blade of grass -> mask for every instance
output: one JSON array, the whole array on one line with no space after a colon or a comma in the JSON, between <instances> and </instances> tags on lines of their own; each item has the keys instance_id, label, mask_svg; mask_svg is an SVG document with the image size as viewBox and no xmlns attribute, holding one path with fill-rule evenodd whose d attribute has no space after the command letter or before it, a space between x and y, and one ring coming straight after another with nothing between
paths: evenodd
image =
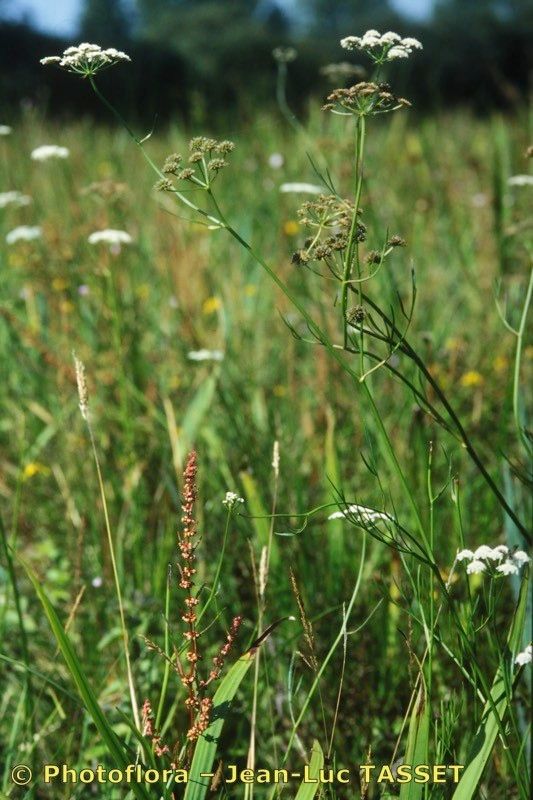
<instances>
[{"instance_id":1,"label":"blade of grass","mask_svg":"<svg viewBox=\"0 0 533 800\"><path fill-rule=\"evenodd\" d=\"M428 757L430 726L430 712L425 684L421 674L421 681L416 701L413 708L409 728L406 753L404 762L414 768L419 765L429 764ZM401 785L400 800L420 800L425 792L424 784L411 781Z\"/></svg>"},{"instance_id":2,"label":"blade of grass","mask_svg":"<svg viewBox=\"0 0 533 800\"><path fill-rule=\"evenodd\" d=\"M252 516L252 522L254 526L257 537L257 543L259 548L268 547L270 540L270 527L269 516L261 497L256 483L253 477L247 471L241 471L240 476L246 497L248 507ZM275 568L279 562L279 552L276 540L274 537L272 541L269 554L269 563L270 567Z\"/></svg>"},{"instance_id":3,"label":"blade of grass","mask_svg":"<svg viewBox=\"0 0 533 800\"><path fill-rule=\"evenodd\" d=\"M217 750L219 740L230 705L244 677L254 661L256 649L252 648L241 657L231 668L221 683L213 699L214 706L211 723L199 740L196 745L189 773L189 778L183 800L204 800L208 792L213 774L213 765Z\"/></svg>"},{"instance_id":4,"label":"blade of grass","mask_svg":"<svg viewBox=\"0 0 533 800\"><path fill-rule=\"evenodd\" d=\"M131 763L131 758L128 750L119 740L103 712L100 706L79 659L59 619L55 610L39 580L28 564L19 556L17 556L28 576L41 603L69 672L87 711L92 718L107 749L117 768L123 770ZM130 788L139 800L150 800L149 796L142 784L132 783Z\"/></svg>"},{"instance_id":5,"label":"blade of grass","mask_svg":"<svg viewBox=\"0 0 533 800\"><path fill-rule=\"evenodd\" d=\"M324 765L324 755L320 744L316 739L313 743L311 758L309 763L308 776L309 780L316 780L317 783L302 782L295 797L295 800L312 800L316 794L320 785L318 782L319 774Z\"/></svg>"},{"instance_id":6,"label":"blade of grass","mask_svg":"<svg viewBox=\"0 0 533 800\"><path fill-rule=\"evenodd\" d=\"M464 771L451 800L471 800L476 793L478 784L489 760L502 722L510 704L512 688L509 688L509 660L519 649L526 619L529 579L527 575L522 582L518 603L512 621L508 638L506 660L501 662L497 670L491 689L492 702L487 702L484 709L480 725L471 744L469 756Z\"/></svg>"}]
</instances>

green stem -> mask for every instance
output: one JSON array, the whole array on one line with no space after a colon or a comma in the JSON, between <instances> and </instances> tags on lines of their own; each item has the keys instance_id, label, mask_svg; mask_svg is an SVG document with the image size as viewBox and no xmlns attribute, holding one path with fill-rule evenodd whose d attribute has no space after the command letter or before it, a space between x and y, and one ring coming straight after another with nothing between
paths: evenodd
<instances>
[{"instance_id":1,"label":"green stem","mask_svg":"<svg viewBox=\"0 0 533 800\"><path fill-rule=\"evenodd\" d=\"M532 297L533 291L533 271L532 269L522 312L519 329L516 334L517 340L514 368L513 391L513 412L516 428L519 436L528 454L531 455L532 449L531 444L525 433L524 426L520 424L519 393L520 370L523 339L525 330L528 312Z\"/></svg>"},{"instance_id":2,"label":"green stem","mask_svg":"<svg viewBox=\"0 0 533 800\"><path fill-rule=\"evenodd\" d=\"M342 296L343 335L344 347L348 347L348 332L347 309L348 288L352 273L354 254L355 248L355 258L358 272L357 276L360 280L359 243L357 237L357 226L363 179L363 167L365 136L366 128L365 117L362 113L357 119L355 133L355 174L354 207L352 221L344 264L343 271ZM363 334L361 329L361 360L364 365L363 346ZM361 286L358 282L358 290L361 295Z\"/></svg>"}]
</instances>

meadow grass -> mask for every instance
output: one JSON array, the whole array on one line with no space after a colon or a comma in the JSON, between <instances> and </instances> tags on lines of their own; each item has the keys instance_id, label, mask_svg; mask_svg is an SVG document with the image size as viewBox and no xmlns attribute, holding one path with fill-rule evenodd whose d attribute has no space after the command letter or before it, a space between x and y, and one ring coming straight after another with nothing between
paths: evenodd
<instances>
[{"instance_id":1,"label":"meadow grass","mask_svg":"<svg viewBox=\"0 0 533 800\"><path fill-rule=\"evenodd\" d=\"M238 691L216 755L227 763L250 764L250 720L255 764L262 767L301 766L317 739L330 764L345 766L417 758L429 763L466 764L476 729L499 707L492 744L473 788L479 797L527 797L527 678L515 681L505 644L527 570L496 582L453 565L458 548L526 544L459 440L418 408L412 391L382 368L368 379L378 416L324 347L306 343L309 331L285 294L226 232L182 219L190 213L153 188L155 178L125 132L82 121L59 126L30 111L0 144L0 185L32 196L31 206L0 210L2 284L0 306L3 536L1 632L2 688L0 735L4 795L11 796L10 768L17 763L105 764L112 746L90 716L91 696L76 693L53 636L38 595L16 556L20 555L57 613L113 734L136 750L116 581L120 587L136 699L151 698L162 738L172 742L188 728L180 681L150 642L169 654L181 645L180 602L175 568L182 474L189 449L198 451L197 585L205 584L212 615L202 641L210 656L216 654L235 613L244 617L236 648L240 655L273 622L291 615L266 638L249 679L237 661L232 692ZM367 228L401 235L407 242L375 277L373 295L384 310L410 292L412 267L416 273L417 298L408 338L452 403L485 468L519 517L528 520L527 488L515 477L529 466L522 452L524 397L533 353L523 324L517 381L514 385L517 337L505 328L494 301L496 293L511 325L518 330L528 284L527 187L508 187L509 176L526 171L526 125L509 117L478 119L458 110L425 119L406 111L374 124L367 141L362 207ZM216 134L237 142L229 170L216 182L217 201L232 224L335 342L340 341L338 288L290 262L307 235L295 214L304 197L278 192L282 181L318 181L307 156L311 144L325 161L345 195L352 187L353 137L348 124L311 107L305 133L274 113L259 115L253 126L235 131L234 119ZM430 564L381 541L380 528L354 519L327 519L344 501L387 511L429 544ZM100 486L86 426L79 413L72 350L85 363L93 433L104 484ZM188 132L176 127L157 133L143 145L155 163L187 147ZM116 253L86 242L92 232L107 228L126 230L134 240ZM34 146L50 142L69 147L69 159L35 164L28 155ZM43 239L7 246L4 236L19 224L43 225ZM326 787L324 797L381 797L384 787ZM513 656L530 642L522 600L511 635ZM273 797L273 787L219 788L220 796ZM418 388L418 372L399 352L390 362ZM423 786L411 797L452 797L455 786ZM54 798L85 797L83 786L54 786ZM229 490L246 500L232 515L221 503ZM223 352L223 360L194 361L188 355L203 349ZM401 475L382 448L383 430L392 444ZM124 797L124 789L106 785L102 797ZM280 449L279 476L271 466L274 442ZM284 156L281 168L268 165L272 153ZM104 496L111 530L105 530Z\"/></svg>"}]
</instances>

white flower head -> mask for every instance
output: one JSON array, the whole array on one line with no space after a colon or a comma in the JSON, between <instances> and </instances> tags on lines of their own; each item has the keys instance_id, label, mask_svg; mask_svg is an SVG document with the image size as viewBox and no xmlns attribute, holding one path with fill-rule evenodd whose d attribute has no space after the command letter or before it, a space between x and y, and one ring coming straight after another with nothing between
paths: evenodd
<instances>
[{"instance_id":1,"label":"white flower head","mask_svg":"<svg viewBox=\"0 0 533 800\"><path fill-rule=\"evenodd\" d=\"M409 57L413 51L422 49L422 44L416 39L412 37L403 38L398 34L392 31L388 31L381 35L377 30L371 29L366 32L362 37L350 36L346 37L341 40L341 45L344 49L351 50L360 50L366 52L374 62L379 63L396 59Z\"/></svg>"},{"instance_id":2,"label":"white flower head","mask_svg":"<svg viewBox=\"0 0 533 800\"><path fill-rule=\"evenodd\" d=\"M91 245L104 244L108 245L112 253L116 255L120 252L123 245L130 245L133 241L131 235L124 231L113 229L106 229L94 232L88 236L88 241Z\"/></svg>"},{"instance_id":3,"label":"white flower head","mask_svg":"<svg viewBox=\"0 0 533 800\"><path fill-rule=\"evenodd\" d=\"M187 355L188 359L194 361L200 362L201 361L214 361L221 362L224 358L224 353L219 350L214 350L202 349L195 351L190 351Z\"/></svg>"},{"instance_id":4,"label":"white flower head","mask_svg":"<svg viewBox=\"0 0 533 800\"><path fill-rule=\"evenodd\" d=\"M519 174L509 178L507 182L509 186L515 186L520 187L529 186L533 186L533 175L525 174Z\"/></svg>"},{"instance_id":5,"label":"white flower head","mask_svg":"<svg viewBox=\"0 0 533 800\"><path fill-rule=\"evenodd\" d=\"M408 58L409 54L409 51L401 45L398 45L393 47L388 51L387 56L387 61L389 61L401 58Z\"/></svg>"},{"instance_id":6,"label":"white flower head","mask_svg":"<svg viewBox=\"0 0 533 800\"><path fill-rule=\"evenodd\" d=\"M52 159L67 159L70 153L69 149L65 147L54 145L41 145L33 150L31 153L31 160L43 162Z\"/></svg>"},{"instance_id":7,"label":"white flower head","mask_svg":"<svg viewBox=\"0 0 533 800\"><path fill-rule=\"evenodd\" d=\"M467 574L475 574L482 573L486 571L486 565L482 560L474 559L468 564L467 569Z\"/></svg>"},{"instance_id":8,"label":"white flower head","mask_svg":"<svg viewBox=\"0 0 533 800\"><path fill-rule=\"evenodd\" d=\"M474 552L468 549L464 549L460 551L459 551L456 556L456 560L457 562L461 562L464 560L473 560L474 558Z\"/></svg>"},{"instance_id":9,"label":"white flower head","mask_svg":"<svg viewBox=\"0 0 533 800\"><path fill-rule=\"evenodd\" d=\"M525 650L518 654L515 659L515 664L522 666L532 662L533 652L532 646L530 643L525 649Z\"/></svg>"},{"instance_id":10,"label":"white flower head","mask_svg":"<svg viewBox=\"0 0 533 800\"><path fill-rule=\"evenodd\" d=\"M486 545L481 545L475 550L474 555L474 559L493 559L494 552L492 548Z\"/></svg>"},{"instance_id":11,"label":"white flower head","mask_svg":"<svg viewBox=\"0 0 533 800\"><path fill-rule=\"evenodd\" d=\"M268 158L268 162L269 166L273 169L278 169L282 167L284 163L284 157L280 152L275 152L270 154Z\"/></svg>"},{"instance_id":12,"label":"white flower head","mask_svg":"<svg viewBox=\"0 0 533 800\"><path fill-rule=\"evenodd\" d=\"M6 242L10 245L14 244L20 241L24 241L29 242L41 238L42 234L42 228L39 226L27 226L23 225L16 228L9 232L6 236Z\"/></svg>"},{"instance_id":13,"label":"white flower head","mask_svg":"<svg viewBox=\"0 0 533 800\"><path fill-rule=\"evenodd\" d=\"M518 550L512 554L512 559L514 563L521 567L528 563L529 563L530 559L528 555L522 550Z\"/></svg>"},{"instance_id":14,"label":"white flower head","mask_svg":"<svg viewBox=\"0 0 533 800\"><path fill-rule=\"evenodd\" d=\"M12 129L10 126L2 124L1 126L0 124L0 136L7 136L11 134L12 133Z\"/></svg>"},{"instance_id":15,"label":"white flower head","mask_svg":"<svg viewBox=\"0 0 533 800\"><path fill-rule=\"evenodd\" d=\"M502 574L507 575L514 574L518 574L519 570L518 566L510 560L506 560L505 562L501 564L496 567L496 571Z\"/></svg>"},{"instance_id":16,"label":"white flower head","mask_svg":"<svg viewBox=\"0 0 533 800\"><path fill-rule=\"evenodd\" d=\"M118 63L131 60L127 54L114 48L102 49L99 45L88 43L82 43L77 46L68 47L61 56L54 56L46 57L40 60L41 65L54 64L70 72L87 77L93 76L104 69Z\"/></svg>"},{"instance_id":17,"label":"white flower head","mask_svg":"<svg viewBox=\"0 0 533 800\"><path fill-rule=\"evenodd\" d=\"M244 504L244 500L241 496L240 498L235 492L227 491L224 499L221 503L226 506L230 511L234 509L238 504Z\"/></svg>"},{"instance_id":18,"label":"white flower head","mask_svg":"<svg viewBox=\"0 0 533 800\"><path fill-rule=\"evenodd\" d=\"M382 43L391 44L396 44L402 41L402 37L398 34L394 32L390 31L383 34L380 38Z\"/></svg>"},{"instance_id":19,"label":"white flower head","mask_svg":"<svg viewBox=\"0 0 533 800\"><path fill-rule=\"evenodd\" d=\"M298 193L319 194L323 194L323 188L314 184L299 182L294 182L290 183L282 183L278 190L282 193Z\"/></svg>"},{"instance_id":20,"label":"white flower head","mask_svg":"<svg viewBox=\"0 0 533 800\"><path fill-rule=\"evenodd\" d=\"M497 545L494 549L495 552L500 552L502 555L502 557L508 554L509 550L509 549L506 545L500 544L502 545Z\"/></svg>"},{"instance_id":21,"label":"white flower head","mask_svg":"<svg viewBox=\"0 0 533 800\"><path fill-rule=\"evenodd\" d=\"M384 512L377 511L360 505L353 504L348 506L345 510L334 512L328 516L328 520L345 519L354 516L364 522L374 522L380 520L393 520L393 517Z\"/></svg>"},{"instance_id":22,"label":"white flower head","mask_svg":"<svg viewBox=\"0 0 533 800\"><path fill-rule=\"evenodd\" d=\"M405 48L409 50L415 49L419 50L423 49L423 47L419 40L411 37L406 37L408 38L401 39L401 45Z\"/></svg>"},{"instance_id":23,"label":"white flower head","mask_svg":"<svg viewBox=\"0 0 533 800\"><path fill-rule=\"evenodd\" d=\"M18 191L7 191L9 192L0 193L0 208L4 208L10 205L17 207L21 207L30 205L32 201L32 197L25 195Z\"/></svg>"}]
</instances>

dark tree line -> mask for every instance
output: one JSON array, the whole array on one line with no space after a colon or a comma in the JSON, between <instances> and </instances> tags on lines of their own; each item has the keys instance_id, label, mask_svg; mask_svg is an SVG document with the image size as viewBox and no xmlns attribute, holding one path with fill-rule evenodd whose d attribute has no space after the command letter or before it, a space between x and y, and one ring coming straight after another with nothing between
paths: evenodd
<instances>
[{"instance_id":1,"label":"dark tree line","mask_svg":"<svg viewBox=\"0 0 533 800\"><path fill-rule=\"evenodd\" d=\"M254 114L258 106L274 104L275 68L271 50L279 44L293 44L300 54L289 70L289 94L292 104L303 114L310 96L324 97L330 87L319 72L324 64L341 60L359 61L356 54L348 54L339 47L339 37L373 27L415 36L424 42L424 50L407 63L395 64L395 86L415 101L418 108L431 110L446 104L468 104L483 112L496 106L510 106L523 102L531 82L530 42L533 35L533 4L526 0L439 0L432 18L422 24L402 19L386 0L301 0L292 14L277 0L86 0L80 23L79 37L106 46L120 46L132 55L132 64L119 67L102 76L104 87L130 118L150 127L157 112L161 123L177 114L185 118L209 108L210 115L225 114L229 108L237 108L241 114ZM101 108L73 77L51 69L43 70L37 62L41 56L59 52L70 43L36 33L25 25L0 23L0 107L3 120L15 115L23 102L32 102L55 114L101 114Z\"/></svg>"}]
</instances>

